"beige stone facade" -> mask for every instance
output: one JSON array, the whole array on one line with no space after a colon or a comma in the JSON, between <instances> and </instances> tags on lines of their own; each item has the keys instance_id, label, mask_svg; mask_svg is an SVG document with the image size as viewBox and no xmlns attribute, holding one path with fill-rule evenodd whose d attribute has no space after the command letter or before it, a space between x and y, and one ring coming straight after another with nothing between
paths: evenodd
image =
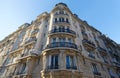
<instances>
[{"instance_id":1,"label":"beige stone facade","mask_svg":"<svg viewBox=\"0 0 120 78\"><path fill-rule=\"evenodd\" d=\"M89 25L86 21L82 21L77 15L72 13L66 4L62 3L58 3L50 13L45 12L41 14L30 24L26 23L21 26L14 32L8 36L3 40L0 43L0 78L120 78L120 46L112 40L93 27Z\"/></svg>"}]
</instances>

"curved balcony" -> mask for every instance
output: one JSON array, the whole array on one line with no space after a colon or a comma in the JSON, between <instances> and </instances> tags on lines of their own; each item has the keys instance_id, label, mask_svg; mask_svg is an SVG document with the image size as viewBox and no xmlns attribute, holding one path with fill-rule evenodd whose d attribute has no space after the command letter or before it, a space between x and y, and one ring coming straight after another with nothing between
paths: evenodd
<instances>
[{"instance_id":1,"label":"curved balcony","mask_svg":"<svg viewBox=\"0 0 120 78\"><path fill-rule=\"evenodd\" d=\"M87 50L94 50L96 48L94 43L86 39L83 39L82 42L84 46Z\"/></svg>"},{"instance_id":2,"label":"curved balcony","mask_svg":"<svg viewBox=\"0 0 120 78\"><path fill-rule=\"evenodd\" d=\"M66 34L69 34L73 36L76 36L76 33L74 31L67 28L68 29L62 28L57 28L59 29L54 29L49 32L49 35L56 34L64 34L62 33Z\"/></svg>"},{"instance_id":3,"label":"curved balcony","mask_svg":"<svg viewBox=\"0 0 120 78\"><path fill-rule=\"evenodd\" d=\"M96 73L94 70L93 74L96 75L101 76L101 73L96 71Z\"/></svg>"},{"instance_id":4,"label":"curved balcony","mask_svg":"<svg viewBox=\"0 0 120 78\"><path fill-rule=\"evenodd\" d=\"M40 72L42 76L42 78L51 78L49 77L59 78L58 76L60 76L60 78L70 78L74 77L72 78L83 78L83 72L75 70L74 69L74 73L72 70L64 70L66 69L61 70L57 69L58 70L43 70ZM51 73L52 71L52 75ZM70 76L72 75L72 77ZM75 69L76 69L76 68L75 67Z\"/></svg>"},{"instance_id":5,"label":"curved balcony","mask_svg":"<svg viewBox=\"0 0 120 78\"><path fill-rule=\"evenodd\" d=\"M105 49L101 47L97 47L97 50L102 54L106 55L107 53Z\"/></svg>"},{"instance_id":6,"label":"curved balcony","mask_svg":"<svg viewBox=\"0 0 120 78\"><path fill-rule=\"evenodd\" d=\"M46 49L59 47L63 47L67 48L78 49L76 44L67 42L53 42L55 43L51 43L47 45Z\"/></svg>"},{"instance_id":7,"label":"curved balcony","mask_svg":"<svg viewBox=\"0 0 120 78\"><path fill-rule=\"evenodd\" d=\"M66 69L72 69L77 70L77 66L66 66Z\"/></svg>"}]
</instances>

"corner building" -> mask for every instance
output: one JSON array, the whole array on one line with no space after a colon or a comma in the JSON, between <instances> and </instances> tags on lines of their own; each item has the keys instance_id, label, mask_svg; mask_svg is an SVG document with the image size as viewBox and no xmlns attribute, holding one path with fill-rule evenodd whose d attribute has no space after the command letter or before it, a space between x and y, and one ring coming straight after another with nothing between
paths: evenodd
<instances>
[{"instance_id":1,"label":"corner building","mask_svg":"<svg viewBox=\"0 0 120 78\"><path fill-rule=\"evenodd\" d=\"M65 3L58 3L50 13L45 12L39 15L36 19L36 20L32 21L31 24L26 23L20 26L16 31L9 35L4 39L0 42L0 78L120 78L120 45L115 42L109 38L93 27L89 25L86 21L82 21L77 15L72 13Z\"/></svg>"}]
</instances>

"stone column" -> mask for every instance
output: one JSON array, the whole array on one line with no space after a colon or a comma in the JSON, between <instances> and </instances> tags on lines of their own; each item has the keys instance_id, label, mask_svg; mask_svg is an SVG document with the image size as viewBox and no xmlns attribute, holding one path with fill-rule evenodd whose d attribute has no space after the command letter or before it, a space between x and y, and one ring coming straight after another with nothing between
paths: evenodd
<instances>
[{"instance_id":1,"label":"stone column","mask_svg":"<svg viewBox=\"0 0 120 78\"><path fill-rule=\"evenodd\" d=\"M77 55L76 58L76 65L78 70L80 71L80 64L81 64L80 60L80 56Z\"/></svg>"},{"instance_id":2,"label":"stone column","mask_svg":"<svg viewBox=\"0 0 120 78\"><path fill-rule=\"evenodd\" d=\"M45 55L47 54L43 55L43 70L47 69L47 55Z\"/></svg>"},{"instance_id":3,"label":"stone column","mask_svg":"<svg viewBox=\"0 0 120 78\"><path fill-rule=\"evenodd\" d=\"M64 70L66 67L66 63L65 62L66 58L65 57L65 52L64 54L65 50L60 50L59 59L59 68Z\"/></svg>"},{"instance_id":4,"label":"stone column","mask_svg":"<svg viewBox=\"0 0 120 78\"><path fill-rule=\"evenodd\" d=\"M27 68L26 73L27 73L29 78L31 78L31 76L35 62L35 59L30 57L29 59L28 57L26 64Z\"/></svg>"},{"instance_id":5,"label":"stone column","mask_svg":"<svg viewBox=\"0 0 120 78\"><path fill-rule=\"evenodd\" d=\"M71 14L69 14L69 19L70 25L70 29L74 29L73 22Z\"/></svg>"}]
</instances>

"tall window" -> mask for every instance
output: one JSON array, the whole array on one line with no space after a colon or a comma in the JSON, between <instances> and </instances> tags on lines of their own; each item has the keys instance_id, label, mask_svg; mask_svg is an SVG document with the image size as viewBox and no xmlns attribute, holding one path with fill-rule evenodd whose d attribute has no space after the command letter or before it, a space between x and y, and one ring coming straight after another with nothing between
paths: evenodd
<instances>
[{"instance_id":1,"label":"tall window","mask_svg":"<svg viewBox=\"0 0 120 78\"><path fill-rule=\"evenodd\" d=\"M66 22L69 23L68 17L67 19L66 17Z\"/></svg>"},{"instance_id":2,"label":"tall window","mask_svg":"<svg viewBox=\"0 0 120 78\"><path fill-rule=\"evenodd\" d=\"M64 18L62 18L62 22L64 22Z\"/></svg>"},{"instance_id":3,"label":"tall window","mask_svg":"<svg viewBox=\"0 0 120 78\"><path fill-rule=\"evenodd\" d=\"M120 78L120 71L118 71L117 74L119 78Z\"/></svg>"},{"instance_id":4,"label":"tall window","mask_svg":"<svg viewBox=\"0 0 120 78\"><path fill-rule=\"evenodd\" d=\"M49 68L52 69L58 69L58 55L52 55L51 58L51 64Z\"/></svg>"},{"instance_id":5,"label":"tall window","mask_svg":"<svg viewBox=\"0 0 120 78\"><path fill-rule=\"evenodd\" d=\"M70 38L68 38L68 42L73 43L72 39Z\"/></svg>"},{"instance_id":6,"label":"tall window","mask_svg":"<svg viewBox=\"0 0 120 78\"><path fill-rule=\"evenodd\" d=\"M62 18L59 18L59 22L62 22Z\"/></svg>"},{"instance_id":7,"label":"tall window","mask_svg":"<svg viewBox=\"0 0 120 78\"><path fill-rule=\"evenodd\" d=\"M63 41L61 40L63 39L59 38L59 42Z\"/></svg>"},{"instance_id":8,"label":"tall window","mask_svg":"<svg viewBox=\"0 0 120 78\"><path fill-rule=\"evenodd\" d=\"M2 76L4 74L5 70L5 68L0 68L0 76Z\"/></svg>"},{"instance_id":9,"label":"tall window","mask_svg":"<svg viewBox=\"0 0 120 78\"><path fill-rule=\"evenodd\" d=\"M59 38L59 42L65 42L66 40L66 38Z\"/></svg>"},{"instance_id":10,"label":"tall window","mask_svg":"<svg viewBox=\"0 0 120 78\"><path fill-rule=\"evenodd\" d=\"M107 58L106 56L102 56L103 59L105 63L108 63Z\"/></svg>"},{"instance_id":11,"label":"tall window","mask_svg":"<svg viewBox=\"0 0 120 78\"><path fill-rule=\"evenodd\" d=\"M93 63L92 66L94 76L95 75L97 75L101 76L101 73L98 72L97 65Z\"/></svg>"},{"instance_id":12,"label":"tall window","mask_svg":"<svg viewBox=\"0 0 120 78\"><path fill-rule=\"evenodd\" d=\"M12 58L8 57L8 59L7 57L4 63L4 65L6 65L12 62Z\"/></svg>"},{"instance_id":13,"label":"tall window","mask_svg":"<svg viewBox=\"0 0 120 78\"><path fill-rule=\"evenodd\" d=\"M26 64L25 62L22 66L21 73L24 74L25 73L27 68Z\"/></svg>"},{"instance_id":14,"label":"tall window","mask_svg":"<svg viewBox=\"0 0 120 78\"><path fill-rule=\"evenodd\" d=\"M55 18L55 22L57 22L57 18Z\"/></svg>"},{"instance_id":15,"label":"tall window","mask_svg":"<svg viewBox=\"0 0 120 78\"><path fill-rule=\"evenodd\" d=\"M92 64L93 73L94 72L98 72L97 67L97 65L96 64Z\"/></svg>"},{"instance_id":16,"label":"tall window","mask_svg":"<svg viewBox=\"0 0 120 78\"><path fill-rule=\"evenodd\" d=\"M114 74L111 69L108 68L108 72L111 78L115 78L114 75Z\"/></svg>"},{"instance_id":17,"label":"tall window","mask_svg":"<svg viewBox=\"0 0 120 78\"><path fill-rule=\"evenodd\" d=\"M54 42L52 43L56 42L56 38L53 38L52 42Z\"/></svg>"},{"instance_id":18,"label":"tall window","mask_svg":"<svg viewBox=\"0 0 120 78\"><path fill-rule=\"evenodd\" d=\"M77 69L76 64L75 66L75 61L73 56L67 55L66 58L66 68L69 69Z\"/></svg>"},{"instance_id":19,"label":"tall window","mask_svg":"<svg viewBox=\"0 0 120 78\"><path fill-rule=\"evenodd\" d=\"M61 41L64 42L67 40L64 38L63 37Z\"/></svg>"}]
</instances>

